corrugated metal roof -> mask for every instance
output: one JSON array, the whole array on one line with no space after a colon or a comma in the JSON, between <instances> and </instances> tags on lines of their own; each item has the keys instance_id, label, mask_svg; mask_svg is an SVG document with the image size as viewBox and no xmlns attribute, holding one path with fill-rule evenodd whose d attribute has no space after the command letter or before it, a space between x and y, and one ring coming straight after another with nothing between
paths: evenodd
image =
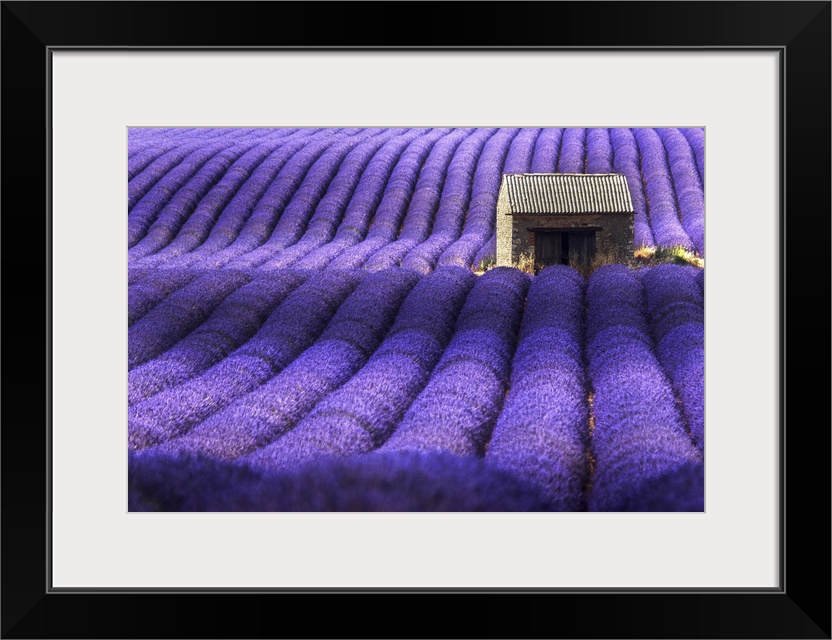
<instances>
[{"instance_id":1,"label":"corrugated metal roof","mask_svg":"<svg viewBox=\"0 0 832 640\"><path fill-rule=\"evenodd\" d=\"M612 213L633 212L633 207L625 175L618 174L544 174L505 174L503 185L507 189L512 213L521 214L549 213L553 214L568 213Z\"/></svg>"}]
</instances>

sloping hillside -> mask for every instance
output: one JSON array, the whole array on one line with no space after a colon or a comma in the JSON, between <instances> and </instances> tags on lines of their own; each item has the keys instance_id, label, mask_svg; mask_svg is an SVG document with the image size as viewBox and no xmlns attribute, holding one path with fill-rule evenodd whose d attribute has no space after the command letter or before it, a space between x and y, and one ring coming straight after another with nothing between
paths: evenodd
<instances>
[{"instance_id":1,"label":"sloping hillside","mask_svg":"<svg viewBox=\"0 0 832 640\"><path fill-rule=\"evenodd\" d=\"M672 264L636 269L608 264L586 278L567 266L551 266L534 276L503 266L475 276L473 269L493 256L497 190L503 172L624 173L635 205L636 246L683 247L704 257L703 130L695 129L133 129L129 137L128 244L128 433L131 510L567 510L702 510L704 439L704 270Z\"/></svg>"}]
</instances>

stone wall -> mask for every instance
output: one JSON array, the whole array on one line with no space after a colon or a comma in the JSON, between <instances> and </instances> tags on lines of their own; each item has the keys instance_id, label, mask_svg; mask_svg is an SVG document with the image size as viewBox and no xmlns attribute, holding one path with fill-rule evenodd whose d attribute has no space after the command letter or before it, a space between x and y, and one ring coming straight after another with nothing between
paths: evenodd
<instances>
[{"instance_id":1,"label":"stone wall","mask_svg":"<svg viewBox=\"0 0 832 640\"><path fill-rule=\"evenodd\" d=\"M499 191L496 212L496 242L497 246L496 259L497 265L502 266L510 266L512 262L512 243L513 229L511 211L506 188L502 185Z\"/></svg>"},{"instance_id":2,"label":"stone wall","mask_svg":"<svg viewBox=\"0 0 832 640\"><path fill-rule=\"evenodd\" d=\"M568 214L508 215L501 213L498 203L497 218L497 266L510 266L521 255L529 252L534 256L534 246L529 228L566 228L601 227L596 233L596 255L606 253L632 255L634 248L633 214Z\"/></svg>"}]
</instances>

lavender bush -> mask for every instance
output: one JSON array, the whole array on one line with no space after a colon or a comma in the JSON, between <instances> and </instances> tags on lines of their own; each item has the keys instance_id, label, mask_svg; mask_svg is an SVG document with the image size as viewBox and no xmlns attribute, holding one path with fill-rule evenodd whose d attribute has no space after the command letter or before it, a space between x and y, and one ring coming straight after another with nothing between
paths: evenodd
<instances>
[{"instance_id":1,"label":"lavender bush","mask_svg":"<svg viewBox=\"0 0 832 640\"><path fill-rule=\"evenodd\" d=\"M688 142L695 157L700 182L704 189L704 128L683 128L679 130L685 137Z\"/></svg>"},{"instance_id":2,"label":"lavender bush","mask_svg":"<svg viewBox=\"0 0 832 640\"><path fill-rule=\"evenodd\" d=\"M301 184L309 169L322 154L332 145L343 139L349 132L340 132L327 139L321 139L312 144L305 145L288 160L263 196L257 203L250 216L240 230L239 234L229 246L209 259L216 265L223 265L240 256L261 246L269 239L285 208Z\"/></svg>"},{"instance_id":3,"label":"lavender bush","mask_svg":"<svg viewBox=\"0 0 832 640\"><path fill-rule=\"evenodd\" d=\"M341 304L362 278L362 274L351 272L326 272L309 279L286 299L253 338L199 376L177 386L172 387L130 407L128 411L128 440L132 449L140 450L182 435L193 427L246 393L260 386L276 375L315 341L335 314Z\"/></svg>"},{"instance_id":4,"label":"lavender bush","mask_svg":"<svg viewBox=\"0 0 832 640\"><path fill-rule=\"evenodd\" d=\"M147 451L140 453L130 453L128 465L129 485L129 511L222 512L249 511L331 512L338 511L405 512L528 512L548 510L548 505L534 490L517 479L482 464L479 459L462 458L448 454L392 454L317 460L292 473L274 473L269 470L197 456L174 455L164 452Z\"/></svg>"},{"instance_id":5,"label":"lavender bush","mask_svg":"<svg viewBox=\"0 0 832 640\"><path fill-rule=\"evenodd\" d=\"M145 272L142 277L128 286L128 326L131 326L162 301L177 290L183 287L199 275L199 271L179 270L168 270L160 272Z\"/></svg>"},{"instance_id":6,"label":"lavender bush","mask_svg":"<svg viewBox=\"0 0 832 640\"><path fill-rule=\"evenodd\" d=\"M684 136L676 129L664 128L656 130L662 140L666 150L682 225L690 238L699 254L704 257L704 194L692 151Z\"/></svg>"},{"instance_id":7,"label":"lavender bush","mask_svg":"<svg viewBox=\"0 0 832 640\"><path fill-rule=\"evenodd\" d=\"M277 375L257 390L241 395L224 410L215 413L168 446L168 450L207 453L216 458L231 459L252 453L249 462L256 465L268 465L272 449L267 445L290 429L324 397L348 380L367 360L388 330L402 301L419 278L415 273L404 270L388 270L367 277L343 303L317 342Z\"/></svg>"},{"instance_id":8,"label":"lavender bush","mask_svg":"<svg viewBox=\"0 0 832 640\"><path fill-rule=\"evenodd\" d=\"M314 250L298 263L298 267L319 269L324 268L336 257L346 249L359 243L366 235L371 221L379 209L391 206L404 206L406 202L396 203L395 189L392 196L385 201L386 187L393 179L394 171L404 156L410 156L407 151L413 151L421 164L422 149L427 150L435 139L432 132L421 129L414 129L403 135L394 137L375 155L363 174L360 182L344 213L343 218L330 242ZM401 174L394 178L401 182ZM405 157L403 161L408 163L409 157Z\"/></svg>"},{"instance_id":9,"label":"lavender bush","mask_svg":"<svg viewBox=\"0 0 832 640\"><path fill-rule=\"evenodd\" d=\"M592 448L596 464L588 503L591 510L619 510L626 501L637 495L640 484L701 462L701 457L685 431L670 383L664 374L654 353L646 316L644 287L633 272L621 265L608 265L595 271L589 279L587 291L587 337L586 348L590 380L594 390Z\"/></svg>"},{"instance_id":10,"label":"lavender bush","mask_svg":"<svg viewBox=\"0 0 832 640\"><path fill-rule=\"evenodd\" d=\"M255 172L271 157L287 143L286 136L275 135L246 152L235 162L222 178L199 202L195 209L187 218L177 232L175 238L152 255L139 260L142 265L159 265L176 256L192 251L201 245L207 238L212 226L239 191L247 185Z\"/></svg>"},{"instance_id":11,"label":"lavender bush","mask_svg":"<svg viewBox=\"0 0 832 640\"><path fill-rule=\"evenodd\" d=\"M379 150L394 137L394 133L388 130L363 141L347 155L310 220L304 234L297 243L286 249L264 264L262 268L269 269L286 267L294 264L314 249L327 243L332 239L361 180L364 170Z\"/></svg>"},{"instance_id":12,"label":"lavender bush","mask_svg":"<svg viewBox=\"0 0 832 640\"><path fill-rule=\"evenodd\" d=\"M642 159L642 172L647 200L647 209L656 245L670 247L679 246L692 250L696 248L683 228L679 219L676 196L669 174L665 151L660 136L652 129L635 129L634 134Z\"/></svg>"},{"instance_id":13,"label":"lavender bush","mask_svg":"<svg viewBox=\"0 0 832 640\"><path fill-rule=\"evenodd\" d=\"M629 129L615 128L610 131L610 137L614 152L613 168L615 172L626 176L634 210L634 247L639 248L643 247L650 248L656 247L647 210L643 180L641 169L641 156L633 134Z\"/></svg>"},{"instance_id":14,"label":"lavender bush","mask_svg":"<svg viewBox=\"0 0 832 640\"><path fill-rule=\"evenodd\" d=\"M438 190L424 193L433 206L438 201L438 210L426 207L411 208L405 221L399 240L373 255L366 267L374 270L387 267L398 258L402 266L425 273L434 268L441 254L459 237L471 199L472 179L485 145L498 133L494 130L479 129L460 145L450 165L440 198Z\"/></svg>"},{"instance_id":15,"label":"lavender bush","mask_svg":"<svg viewBox=\"0 0 832 640\"><path fill-rule=\"evenodd\" d=\"M529 172L537 139L540 133L539 129L522 129L513 140L504 164L503 173L524 173ZM496 222L492 222L493 231L489 240L482 244L474 257L473 264L475 268L484 263L496 261ZM495 203L495 211L492 220L496 215L496 200Z\"/></svg>"},{"instance_id":16,"label":"lavender bush","mask_svg":"<svg viewBox=\"0 0 832 640\"><path fill-rule=\"evenodd\" d=\"M555 173L558 162L560 151L563 132L563 128L546 128L541 131L536 141L534 154L530 170L533 173Z\"/></svg>"},{"instance_id":17,"label":"lavender bush","mask_svg":"<svg viewBox=\"0 0 832 640\"><path fill-rule=\"evenodd\" d=\"M515 269L500 267L489 271L479 278L469 294L461 311L452 339L433 372L427 386L414 401L397 428L379 450L397 452L405 451L450 452L460 455L481 455L501 406L506 389L512 357L516 343L523 301L529 284L529 278Z\"/></svg>"},{"instance_id":18,"label":"lavender bush","mask_svg":"<svg viewBox=\"0 0 832 640\"><path fill-rule=\"evenodd\" d=\"M128 221L130 266L173 268L282 268L295 265L305 268L365 268L372 271L400 265L426 273L440 265L475 267L493 260L495 241L493 210L501 172L623 173L627 177L635 210L635 243L637 247L684 247L704 255L703 211L704 130L700 128L672 129L481 129L425 130L350 129L148 130L130 136Z\"/></svg>"},{"instance_id":19,"label":"lavender bush","mask_svg":"<svg viewBox=\"0 0 832 640\"><path fill-rule=\"evenodd\" d=\"M586 130L582 128L566 128L563 133L557 171L559 173L586 173Z\"/></svg>"},{"instance_id":20,"label":"lavender bush","mask_svg":"<svg viewBox=\"0 0 832 640\"><path fill-rule=\"evenodd\" d=\"M450 267L439 269L422 280L406 298L390 331L364 367L339 389L323 400L291 431L274 442L267 453L269 467L295 468L319 456L344 456L370 452L383 443L401 419L406 410L423 388L449 340L458 314L475 278L468 270Z\"/></svg>"},{"instance_id":21,"label":"lavender bush","mask_svg":"<svg viewBox=\"0 0 832 640\"><path fill-rule=\"evenodd\" d=\"M268 240L256 248L246 252L231 260L229 266L256 267L274 257L282 250L296 243L302 236L316 208L323 198L330 184L336 175L345 157L360 143L381 133L376 128L365 130L344 130L338 142L329 145L308 170L301 184L294 193L279 218ZM304 158L298 158L298 163L302 162Z\"/></svg>"},{"instance_id":22,"label":"lavender bush","mask_svg":"<svg viewBox=\"0 0 832 640\"><path fill-rule=\"evenodd\" d=\"M444 170L450 160L451 152L470 130L457 130L457 136L448 135L447 129L437 129L417 140L401 157L387 185L383 199L373 217L366 235L357 246L349 246L333 259L330 265L334 268L354 268L363 264L369 256L396 239L410 204L417 193L421 194L425 192L427 182L436 165L441 172L440 179L444 178ZM448 142L434 154L434 147L443 140Z\"/></svg>"},{"instance_id":23,"label":"lavender bush","mask_svg":"<svg viewBox=\"0 0 832 640\"><path fill-rule=\"evenodd\" d=\"M470 207L460 237L443 252L438 261L438 265L470 267L474 256L479 248L491 237L495 224L496 200L502 174L502 168L511 143L518 133L516 129L501 129L486 145L478 163L472 186Z\"/></svg>"},{"instance_id":24,"label":"lavender bush","mask_svg":"<svg viewBox=\"0 0 832 640\"><path fill-rule=\"evenodd\" d=\"M704 453L704 304L702 295L693 275L686 269L675 265L659 265L647 271L642 278L647 294L647 305L658 356L663 369L672 383L677 397L681 400L684 417L693 440L700 452Z\"/></svg>"},{"instance_id":25,"label":"lavender bush","mask_svg":"<svg viewBox=\"0 0 832 640\"><path fill-rule=\"evenodd\" d=\"M613 173L613 157L614 153L609 129L601 128L592 128L587 131L586 138L586 173Z\"/></svg>"},{"instance_id":26,"label":"lavender bush","mask_svg":"<svg viewBox=\"0 0 832 640\"><path fill-rule=\"evenodd\" d=\"M197 174L215 157L234 144L228 141L205 146L200 146L180 159L181 151L172 152L171 162L162 164L148 178L149 169L128 183L128 247L132 247L139 242L160 213L175 193L187 201L183 203L173 202L171 208L188 207L186 189L199 191L203 187ZM238 144L244 144L256 136L252 132L240 137ZM211 170L211 166L207 171L209 182ZM170 166L175 158L175 166ZM161 173L157 180L152 180Z\"/></svg>"},{"instance_id":27,"label":"lavender bush","mask_svg":"<svg viewBox=\"0 0 832 640\"><path fill-rule=\"evenodd\" d=\"M584 280L578 273L566 266L553 266L545 269L535 278L529 290L516 353L513 358L509 393L498 419L485 458L486 462L535 485L557 510L574 511L584 508L583 486L588 472L586 450L588 443L587 383L585 379L583 356Z\"/></svg>"},{"instance_id":28,"label":"lavender bush","mask_svg":"<svg viewBox=\"0 0 832 640\"><path fill-rule=\"evenodd\" d=\"M195 220L191 229L182 229L187 233L197 235L200 242L196 248L183 255L174 256L163 266L170 267L189 267L228 246L235 240L254 209L287 161L311 142L330 138L338 133L323 131L302 131L292 136L270 154L268 158L253 170L250 176L239 188L229 203L216 218L204 216Z\"/></svg>"},{"instance_id":29,"label":"lavender bush","mask_svg":"<svg viewBox=\"0 0 832 640\"><path fill-rule=\"evenodd\" d=\"M226 271L218 273L209 273L196 279L164 300L131 326L128 333L128 370L159 355L202 323L215 308L229 295L251 279L252 275L239 271Z\"/></svg>"},{"instance_id":30,"label":"lavender bush","mask_svg":"<svg viewBox=\"0 0 832 640\"><path fill-rule=\"evenodd\" d=\"M227 356L254 335L261 327L274 310L308 277L310 273L294 270L284 270L279 272L261 275L248 284L239 288L221 303L208 319L170 348L156 358L131 370L128 377L128 406L137 403L165 389L181 383L201 373ZM132 334L129 339L129 348L133 349Z\"/></svg>"}]
</instances>

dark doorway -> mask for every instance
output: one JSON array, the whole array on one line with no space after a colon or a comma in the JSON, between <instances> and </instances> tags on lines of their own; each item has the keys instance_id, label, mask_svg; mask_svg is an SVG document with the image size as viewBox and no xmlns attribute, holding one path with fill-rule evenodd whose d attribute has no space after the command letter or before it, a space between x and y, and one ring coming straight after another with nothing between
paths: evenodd
<instances>
[{"instance_id":1,"label":"dark doorway","mask_svg":"<svg viewBox=\"0 0 832 640\"><path fill-rule=\"evenodd\" d=\"M563 244L566 239L566 234L559 232L544 232L536 231L534 243L535 249L535 266L537 271L545 266L563 263L563 259L566 255L563 251Z\"/></svg>"},{"instance_id":2,"label":"dark doorway","mask_svg":"<svg viewBox=\"0 0 832 640\"><path fill-rule=\"evenodd\" d=\"M595 231L574 231L567 234L568 244L567 252L568 258L576 262L581 265L588 265L595 255Z\"/></svg>"},{"instance_id":3,"label":"dark doorway","mask_svg":"<svg viewBox=\"0 0 832 640\"><path fill-rule=\"evenodd\" d=\"M596 245L596 229L534 229L535 265L536 271L550 265L565 264L582 265L587 265L595 255Z\"/></svg>"}]
</instances>

